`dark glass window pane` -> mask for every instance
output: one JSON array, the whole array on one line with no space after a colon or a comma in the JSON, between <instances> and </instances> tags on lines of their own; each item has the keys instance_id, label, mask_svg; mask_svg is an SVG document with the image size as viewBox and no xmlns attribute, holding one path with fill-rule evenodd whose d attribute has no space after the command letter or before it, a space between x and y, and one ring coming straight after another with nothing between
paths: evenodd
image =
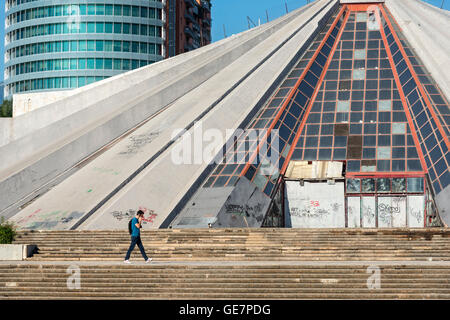
<instances>
[{"instance_id":1,"label":"dark glass window pane","mask_svg":"<svg viewBox=\"0 0 450 320\"><path fill-rule=\"evenodd\" d=\"M332 142L333 138L332 136L324 136L320 138L320 147L328 147L332 146Z\"/></svg>"},{"instance_id":2,"label":"dark glass window pane","mask_svg":"<svg viewBox=\"0 0 450 320\"><path fill-rule=\"evenodd\" d=\"M349 100L350 98L350 91L340 91L338 94L338 99L341 100Z\"/></svg>"},{"instance_id":3,"label":"dark glass window pane","mask_svg":"<svg viewBox=\"0 0 450 320\"><path fill-rule=\"evenodd\" d=\"M435 192L436 194L440 193L441 189L440 184L439 186L439 181L435 181L433 184L434 190L435 188Z\"/></svg>"},{"instance_id":4,"label":"dark glass window pane","mask_svg":"<svg viewBox=\"0 0 450 320\"><path fill-rule=\"evenodd\" d=\"M375 159L376 149L374 148L363 148L363 159Z\"/></svg>"},{"instance_id":5,"label":"dark glass window pane","mask_svg":"<svg viewBox=\"0 0 450 320\"><path fill-rule=\"evenodd\" d=\"M405 158L405 148L393 148L392 151L392 158L396 159L400 159L401 157L401 159Z\"/></svg>"},{"instance_id":6,"label":"dark glass window pane","mask_svg":"<svg viewBox=\"0 0 450 320\"><path fill-rule=\"evenodd\" d=\"M391 120L391 112L379 112L379 122L390 122Z\"/></svg>"},{"instance_id":7,"label":"dark glass window pane","mask_svg":"<svg viewBox=\"0 0 450 320\"><path fill-rule=\"evenodd\" d=\"M377 119L377 113L375 112L365 112L364 117L364 122L368 122L373 121L375 122Z\"/></svg>"},{"instance_id":8,"label":"dark glass window pane","mask_svg":"<svg viewBox=\"0 0 450 320\"><path fill-rule=\"evenodd\" d=\"M377 171L384 172L390 171L390 161L388 160L378 160L377 163Z\"/></svg>"},{"instance_id":9,"label":"dark glass window pane","mask_svg":"<svg viewBox=\"0 0 450 320\"><path fill-rule=\"evenodd\" d=\"M370 193L375 192L375 179L371 179L372 178L368 179L362 179L361 184L362 188L362 192L365 193Z\"/></svg>"},{"instance_id":10,"label":"dark glass window pane","mask_svg":"<svg viewBox=\"0 0 450 320\"><path fill-rule=\"evenodd\" d=\"M350 172L359 172L360 170L360 161L348 161L347 164L347 171Z\"/></svg>"},{"instance_id":11,"label":"dark glass window pane","mask_svg":"<svg viewBox=\"0 0 450 320\"><path fill-rule=\"evenodd\" d=\"M437 174L440 175L444 173L444 171L448 171L448 166L447 166L444 158L443 158L435 164L435 169Z\"/></svg>"},{"instance_id":12,"label":"dark glass window pane","mask_svg":"<svg viewBox=\"0 0 450 320\"><path fill-rule=\"evenodd\" d=\"M379 60L375 59L371 59L367 60L367 68L369 69L378 68L379 64Z\"/></svg>"},{"instance_id":13,"label":"dark glass window pane","mask_svg":"<svg viewBox=\"0 0 450 320\"><path fill-rule=\"evenodd\" d=\"M445 189L450 183L450 175L449 171L447 171L440 177L440 181L443 189Z\"/></svg>"},{"instance_id":14,"label":"dark glass window pane","mask_svg":"<svg viewBox=\"0 0 450 320\"><path fill-rule=\"evenodd\" d=\"M390 192L390 179L388 178L379 178L381 179L377 179L377 192Z\"/></svg>"},{"instance_id":15,"label":"dark glass window pane","mask_svg":"<svg viewBox=\"0 0 450 320\"><path fill-rule=\"evenodd\" d=\"M305 149L304 154L304 160L316 160L317 154L317 149Z\"/></svg>"},{"instance_id":16,"label":"dark glass window pane","mask_svg":"<svg viewBox=\"0 0 450 320\"><path fill-rule=\"evenodd\" d=\"M322 118L322 122L325 123L334 123L334 118L335 114L333 113L324 113Z\"/></svg>"},{"instance_id":17,"label":"dark glass window pane","mask_svg":"<svg viewBox=\"0 0 450 320\"><path fill-rule=\"evenodd\" d=\"M363 145L366 146L376 146L376 136L364 136L364 141Z\"/></svg>"},{"instance_id":18,"label":"dark glass window pane","mask_svg":"<svg viewBox=\"0 0 450 320\"><path fill-rule=\"evenodd\" d=\"M317 147L318 143L318 137L307 137L306 140L306 147L313 148L313 147Z\"/></svg>"},{"instance_id":19,"label":"dark glass window pane","mask_svg":"<svg viewBox=\"0 0 450 320\"><path fill-rule=\"evenodd\" d=\"M331 155L332 149L320 149L319 152L319 158L317 159L322 160L331 160Z\"/></svg>"},{"instance_id":20,"label":"dark glass window pane","mask_svg":"<svg viewBox=\"0 0 450 320\"><path fill-rule=\"evenodd\" d=\"M407 184L408 192L424 192L424 179L422 178L407 178Z\"/></svg>"},{"instance_id":21,"label":"dark glass window pane","mask_svg":"<svg viewBox=\"0 0 450 320\"><path fill-rule=\"evenodd\" d=\"M256 172L256 170L254 166L250 166L245 175L246 178L251 181Z\"/></svg>"},{"instance_id":22,"label":"dark glass window pane","mask_svg":"<svg viewBox=\"0 0 450 320\"><path fill-rule=\"evenodd\" d=\"M361 112L352 112L351 115L351 122L359 122L361 121L363 117L363 113Z\"/></svg>"},{"instance_id":23,"label":"dark glass window pane","mask_svg":"<svg viewBox=\"0 0 450 320\"><path fill-rule=\"evenodd\" d=\"M389 135L379 135L378 138L378 146L390 146L390 140L391 140Z\"/></svg>"},{"instance_id":24,"label":"dark glass window pane","mask_svg":"<svg viewBox=\"0 0 450 320\"><path fill-rule=\"evenodd\" d=\"M362 111L363 109L363 102L361 101L352 101L351 104L351 111Z\"/></svg>"},{"instance_id":25,"label":"dark glass window pane","mask_svg":"<svg viewBox=\"0 0 450 320\"><path fill-rule=\"evenodd\" d=\"M407 167L408 171L422 171L422 167L420 161L418 160L408 160L407 163Z\"/></svg>"},{"instance_id":26,"label":"dark glass window pane","mask_svg":"<svg viewBox=\"0 0 450 320\"><path fill-rule=\"evenodd\" d=\"M347 193L359 193L361 189L360 188L360 179L347 179L346 181Z\"/></svg>"},{"instance_id":27,"label":"dark glass window pane","mask_svg":"<svg viewBox=\"0 0 450 320\"><path fill-rule=\"evenodd\" d=\"M378 133L376 131L377 127L376 124L365 124L364 127L364 134L374 134Z\"/></svg>"},{"instance_id":28,"label":"dark glass window pane","mask_svg":"<svg viewBox=\"0 0 450 320\"><path fill-rule=\"evenodd\" d=\"M320 123L321 121L321 114L319 113L310 113L307 120L307 123ZM292 128L292 126L289 126L289 123L288 126ZM292 122L291 124L293 125L294 123Z\"/></svg>"},{"instance_id":29,"label":"dark glass window pane","mask_svg":"<svg viewBox=\"0 0 450 320\"><path fill-rule=\"evenodd\" d=\"M322 125L321 128L321 135L333 135L333 133L334 125Z\"/></svg>"},{"instance_id":30,"label":"dark glass window pane","mask_svg":"<svg viewBox=\"0 0 450 320\"><path fill-rule=\"evenodd\" d=\"M343 122L348 121L349 117L348 113L337 113L336 116L336 122Z\"/></svg>"},{"instance_id":31,"label":"dark glass window pane","mask_svg":"<svg viewBox=\"0 0 450 320\"><path fill-rule=\"evenodd\" d=\"M376 111L378 106L377 105L377 101L366 101L365 104L365 111Z\"/></svg>"},{"instance_id":32,"label":"dark glass window pane","mask_svg":"<svg viewBox=\"0 0 450 320\"><path fill-rule=\"evenodd\" d=\"M219 176L215 182L213 186L214 187L223 187L226 183L230 177L228 176Z\"/></svg>"},{"instance_id":33,"label":"dark glass window pane","mask_svg":"<svg viewBox=\"0 0 450 320\"><path fill-rule=\"evenodd\" d=\"M393 160L392 163L392 171L398 172L403 171L405 171L405 161L403 160Z\"/></svg>"},{"instance_id":34,"label":"dark glass window pane","mask_svg":"<svg viewBox=\"0 0 450 320\"><path fill-rule=\"evenodd\" d=\"M403 135L393 135L393 146L404 146L405 144L405 136Z\"/></svg>"},{"instance_id":35,"label":"dark glass window pane","mask_svg":"<svg viewBox=\"0 0 450 320\"><path fill-rule=\"evenodd\" d=\"M347 145L347 137L345 136L337 136L336 135L335 140L334 146L337 147L346 147Z\"/></svg>"},{"instance_id":36,"label":"dark glass window pane","mask_svg":"<svg viewBox=\"0 0 450 320\"><path fill-rule=\"evenodd\" d=\"M346 158L346 149L334 149L333 156L333 160L345 160Z\"/></svg>"},{"instance_id":37,"label":"dark glass window pane","mask_svg":"<svg viewBox=\"0 0 450 320\"><path fill-rule=\"evenodd\" d=\"M406 179L404 178L393 178L392 181L392 192L405 192L406 190Z\"/></svg>"},{"instance_id":38,"label":"dark glass window pane","mask_svg":"<svg viewBox=\"0 0 450 320\"><path fill-rule=\"evenodd\" d=\"M303 150L301 149L295 149L292 155L291 159L294 160L301 160L302 158Z\"/></svg>"},{"instance_id":39,"label":"dark glass window pane","mask_svg":"<svg viewBox=\"0 0 450 320\"><path fill-rule=\"evenodd\" d=\"M391 132L391 124L389 123L381 123L379 124L378 125L378 134L390 134Z\"/></svg>"},{"instance_id":40,"label":"dark glass window pane","mask_svg":"<svg viewBox=\"0 0 450 320\"><path fill-rule=\"evenodd\" d=\"M350 134L355 134L359 135L362 134L362 124L351 124L350 127Z\"/></svg>"}]
</instances>

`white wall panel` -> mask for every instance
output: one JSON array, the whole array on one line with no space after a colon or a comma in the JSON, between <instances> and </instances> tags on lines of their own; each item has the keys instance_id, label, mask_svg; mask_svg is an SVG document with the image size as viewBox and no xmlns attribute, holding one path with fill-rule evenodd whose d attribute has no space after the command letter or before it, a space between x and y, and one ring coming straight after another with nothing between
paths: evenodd
<instances>
[{"instance_id":1,"label":"white wall panel","mask_svg":"<svg viewBox=\"0 0 450 320\"><path fill-rule=\"evenodd\" d=\"M359 197L348 197L347 200L348 223L348 227L351 228L357 228L361 227L361 198Z\"/></svg>"},{"instance_id":2,"label":"white wall panel","mask_svg":"<svg viewBox=\"0 0 450 320\"><path fill-rule=\"evenodd\" d=\"M376 214L375 197L362 197L362 208L361 212L362 218L362 227L367 228L375 228L376 226Z\"/></svg>"},{"instance_id":3,"label":"white wall panel","mask_svg":"<svg viewBox=\"0 0 450 320\"><path fill-rule=\"evenodd\" d=\"M302 187L299 181L286 181L286 214L290 215L291 222L293 228L345 228L344 182L337 182L333 185L329 185L325 182L321 183L315 183L305 182Z\"/></svg>"},{"instance_id":4,"label":"white wall panel","mask_svg":"<svg viewBox=\"0 0 450 320\"><path fill-rule=\"evenodd\" d=\"M421 195L423 196L408 196L407 199L408 203L407 204L407 212L408 226L411 227L424 227L424 220L425 196Z\"/></svg>"}]
</instances>

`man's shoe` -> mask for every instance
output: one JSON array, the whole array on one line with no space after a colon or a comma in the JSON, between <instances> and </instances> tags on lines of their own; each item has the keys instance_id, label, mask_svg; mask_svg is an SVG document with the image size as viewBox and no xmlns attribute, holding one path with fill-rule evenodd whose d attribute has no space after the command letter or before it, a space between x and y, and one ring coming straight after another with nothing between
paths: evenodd
<instances>
[{"instance_id":1,"label":"man's shoe","mask_svg":"<svg viewBox=\"0 0 450 320\"><path fill-rule=\"evenodd\" d=\"M152 258L148 258L146 261L146 263L150 263L152 260Z\"/></svg>"},{"instance_id":2,"label":"man's shoe","mask_svg":"<svg viewBox=\"0 0 450 320\"><path fill-rule=\"evenodd\" d=\"M129 260L124 260L124 263L129 264L131 264Z\"/></svg>"}]
</instances>

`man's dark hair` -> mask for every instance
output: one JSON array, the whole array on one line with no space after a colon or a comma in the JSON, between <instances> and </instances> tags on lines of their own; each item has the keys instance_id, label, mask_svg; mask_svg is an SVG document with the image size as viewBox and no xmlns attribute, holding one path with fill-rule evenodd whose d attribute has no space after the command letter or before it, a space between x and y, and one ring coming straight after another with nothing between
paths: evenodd
<instances>
[{"instance_id":1,"label":"man's dark hair","mask_svg":"<svg viewBox=\"0 0 450 320\"><path fill-rule=\"evenodd\" d=\"M144 215L144 212L141 210L140 209L137 213L137 215Z\"/></svg>"}]
</instances>

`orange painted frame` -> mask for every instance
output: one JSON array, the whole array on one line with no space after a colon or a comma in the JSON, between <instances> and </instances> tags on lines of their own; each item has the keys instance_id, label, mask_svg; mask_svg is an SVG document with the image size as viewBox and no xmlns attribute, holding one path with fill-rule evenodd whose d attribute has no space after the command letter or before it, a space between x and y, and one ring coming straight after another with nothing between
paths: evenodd
<instances>
[{"instance_id":1,"label":"orange painted frame","mask_svg":"<svg viewBox=\"0 0 450 320\"><path fill-rule=\"evenodd\" d=\"M417 133L415 129L411 114L410 113L406 99L400 80L399 76L396 70L395 64L390 49L383 27L380 25L380 32L386 49L386 53L392 69L394 77L402 103L404 110L411 132L420 161L423 169L424 169L423 173L428 173L428 168L426 164L424 156L420 144ZM377 6L381 9L381 5Z\"/></svg>"},{"instance_id":2,"label":"orange painted frame","mask_svg":"<svg viewBox=\"0 0 450 320\"><path fill-rule=\"evenodd\" d=\"M354 12L361 11L367 11L369 7L373 6L377 6L379 4L377 3L357 3L355 4L346 4L346 5L349 10L350 11Z\"/></svg>"},{"instance_id":3,"label":"orange painted frame","mask_svg":"<svg viewBox=\"0 0 450 320\"><path fill-rule=\"evenodd\" d=\"M448 149L450 149L450 143L446 134L433 108L417 75L398 37L395 32L395 30L392 25L382 5L379 5L381 11L391 31L395 41L398 46L400 51L401 51L406 63L419 90L427 106L428 110L431 114L434 119L439 130ZM384 29L383 32L384 35Z\"/></svg>"},{"instance_id":4,"label":"orange painted frame","mask_svg":"<svg viewBox=\"0 0 450 320\"><path fill-rule=\"evenodd\" d=\"M306 67L293 88L291 90L287 98L280 109L276 116L273 120L267 131L258 145L252 156L247 163L239 176L244 176L251 164L257 156L262 145L267 138L267 137L274 127L279 119L286 108L291 102L291 100L301 82L302 82L307 73L314 62L320 51L324 45L335 26L346 9L346 6L343 6L337 16L324 38ZM334 53L333 49L330 53L330 57ZM310 101L316 98L314 94ZM326 68L323 72L326 72ZM306 110L305 115L307 111L309 110Z\"/></svg>"},{"instance_id":5,"label":"orange painted frame","mask_svg":"<svg viewBox=\"0 0 450 320\"><path fill-rule=\"evenodd\" d=\"M316 98L322 82L325 77L333 56L339 43L339 41L344 30L346 24L350 15L346 5L341 8L347 10L347 14L342 25L340 30L336 38L336 40L332 48L327 61L324 67L324 69L320 78L305 112L305 114L294 139L290 150L287 156L284 164L280 171L280 176L284 175L285 172L290 161L292 155L298 142L300 136L306 123L306 121L311 110L313 104ZM332 29L330 27L330 32Z\"/></svg>"}]
</instances>

